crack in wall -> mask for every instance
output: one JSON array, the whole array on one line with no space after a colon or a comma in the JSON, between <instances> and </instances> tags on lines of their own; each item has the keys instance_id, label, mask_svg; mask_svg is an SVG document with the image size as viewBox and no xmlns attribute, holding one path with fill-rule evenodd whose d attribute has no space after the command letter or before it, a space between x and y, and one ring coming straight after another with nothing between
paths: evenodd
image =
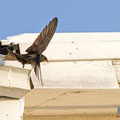
<instances>
[{"instance_id":1,"label":"crack in wall","mask_svg":"<svg viewBox=\"0 0 120 120\"><path fill-rule=\"evenodd\" d=\"M92 92L93 93L95 91L82 91L79 90L75 91L67 91L60 94L56 96L46 100L37 105L36 105L31 108L35 108L43 105L48 103L52 101L54 101L63 96L69 94L78 94Z\"/></svg>"}]
</instances>

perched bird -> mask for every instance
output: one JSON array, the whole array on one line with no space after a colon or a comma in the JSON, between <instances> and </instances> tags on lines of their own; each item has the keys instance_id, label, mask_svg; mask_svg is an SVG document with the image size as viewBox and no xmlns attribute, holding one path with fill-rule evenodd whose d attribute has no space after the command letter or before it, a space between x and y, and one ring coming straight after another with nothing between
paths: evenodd
<instances>
[{"instance_id":1,"label":"perched bird","mask_svg":"<svg viewBox=\"0 0 120 120\"><path fill-rule=\"evenodd\" d=\"M17 60L23 64L23 68L25 64L31 64L33 66L35 73L39 80L40 76L39 77L40 73L39 75L40 71L40 62L44 61L48 61L46 57L43 55L42 54L43 52L47 47L55 32L57 27L58 21L57 17L56 17L51 21L50 21L48 25L45 26L45 27L42 31L38 36L34 42L30 47L26 49L27 54L21 54L12 52L9 48L8 50L7 48L8 54L5 58L7 60L9 60L10 57Z\"/></svg>"},{"instance_id":2,"label":"perched bird","mask_svg":"<svg viewBox=\"0 0 120 120\"><path fill-rule=\"evenodd\" d=\"M6 49L12 50L10 51L15 51L15 52L20 54L19 44L15 44L11 43L7 45L2 45L1 40L0 43L0 54L7 55L8 54L8 50Z\"/></svg>"}]
</instances>

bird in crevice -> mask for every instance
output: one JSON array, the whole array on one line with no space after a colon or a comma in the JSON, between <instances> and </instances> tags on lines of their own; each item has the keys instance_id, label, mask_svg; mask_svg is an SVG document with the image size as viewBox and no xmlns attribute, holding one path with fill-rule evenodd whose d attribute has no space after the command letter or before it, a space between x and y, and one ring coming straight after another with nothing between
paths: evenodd
<instances>
[{"instance_id":1,"label":"bird in crevice","mask_svg":"<svg viewBox=\"0 0 120 120\"><path fill-rule=\"evenodd\" d=\"M53 20L52 18L52 22L51 20L48 25L46 25L44 29L42 31L38 36L30 47L26 49L27 54L21 54L12 52L10 49L7 49L8 53L6 57L4 58L7 60L9 60L10 57L14 59L14 60L18 60L19 62L23 64L23 68L25 64L31 64L33 66L34 70L35 73L39 80L40 78L40 62L44 61L48 61L46 56L42 55L43 52L47 47L55 32L57 27L58 21L57 17L56 16Z\"/></svg>"},{"instance_id":2,"label":"bird in crevice","mask_svg":"<svg viewBox=\"0 0 120 120\"><path fill-rule=\"evenodd\" d=\"M2 45L2 42L0 40L0 54L5 55L9 54L8 53L8 50L7 49L11 50L13 53L13 51L20 54L20 51L19 44L17 44L11 43L6 45Z\"/></svg>"}]
</instances>

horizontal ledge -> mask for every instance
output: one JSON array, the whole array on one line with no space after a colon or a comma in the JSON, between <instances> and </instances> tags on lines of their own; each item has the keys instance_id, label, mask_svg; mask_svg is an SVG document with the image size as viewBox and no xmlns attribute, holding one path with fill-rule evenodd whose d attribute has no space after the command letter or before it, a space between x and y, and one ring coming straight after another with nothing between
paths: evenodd
<instances>
[{"instance_id":1,"label":"horizontal ledge","mask_svg":"<svg viewBox=\"0 0 120 120\"><path fill-rule=\"evenodd\" d=\"M41 106L37 107L32 107L34 106L30 107L25 107L26 110L31 109L58 109L56 110L63 109L104 109L117 108L120 106L120 104L116 105L94 105L80 106L46 106L48 107L44 106L46 107L43 106L39 107Z\"/></svg>"},{"instance_id":2,"label":"horizontal ledge","mask_svg":"<svg viewBox=\"0 0 120 120\"><path fill-rule=\"evenodd\" d=\"M120 58L81 58L79 59L51 59L47 61L50 62L69 62L82 61L112 61L117 60L115 61L120 60ZM16 60L7 60L8 61L18 61ZM3 61L1 62L5 62L6 60L1 60Z\"/></svg>"},{"instance_id":3,"label":"horizontal ledge","mask_svg":"<svg viewBox=\"0 0 120 120\"><path fill-rule=\"evenodd\" d=\"M58 59L54 60L56 59L52 60L53 59L47 61L50 62L69 62L82 61L109 61L120 60L120 58L83 58L79 59Z\"/></svg>"},{"instance_id":4,"label":"horizontal ledge","mask_svg":"<svg viewBox=\"0 0 120 120\"><path fill-rule=\"evenodd\" d=\"M47 89L55 91L53 90L75 90L88 91L107 91L105 90L109 91L113 90L118 91L120 91L120 88L116 87L112 88L114 87L109 88L105 87L90 87L92 88L88 87L82 87L84 88L78 87L50 87L49 85L49 87L42 85L44 86L37 87L39 88L35 87L38 89L38 88L42 90L49 90ZM43 84L44 84L44 83L43 82Z\"/></svg>"}]
</instances>

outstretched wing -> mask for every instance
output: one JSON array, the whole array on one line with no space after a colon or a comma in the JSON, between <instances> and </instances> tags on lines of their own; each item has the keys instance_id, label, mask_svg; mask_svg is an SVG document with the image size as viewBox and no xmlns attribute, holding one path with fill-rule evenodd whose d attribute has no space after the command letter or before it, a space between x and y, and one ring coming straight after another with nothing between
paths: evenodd
<instances>
[{"instance_id":1,"label":"outstretched wing","mask_svg":"<svg viewBox=\"0 0 120 120\"><path fill-rule=\"evenodd\" d=\"M52 21L51 20L47 26L46 24L46 26L36 39L32 45L28 48L27 47L26 52L30 53L41 54L42 54L42 53L47 47L54 34L56 30L58 21L57 17L55 17Z\"/></svg>"}]
</instances>

